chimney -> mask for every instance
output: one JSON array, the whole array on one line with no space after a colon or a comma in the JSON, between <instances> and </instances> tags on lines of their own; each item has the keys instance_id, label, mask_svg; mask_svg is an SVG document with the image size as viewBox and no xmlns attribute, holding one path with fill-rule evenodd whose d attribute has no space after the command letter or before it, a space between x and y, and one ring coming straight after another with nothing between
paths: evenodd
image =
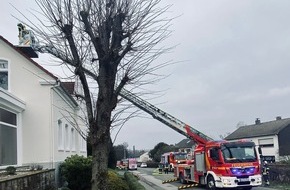
<instances>
[{"instance_id":1,"label":"chimney","mask_svg":"<svg viewBox=\"0 0 290 190\"><path fill-rule=\"evenodd\" d=\"M261 122L259 118L256 118L255 123L256 125L261 124Z\"/></svg>"},{"instance_id":2,"label":"chimney","mask_svg":"<svg viewBox=\"0 0 290 190\"><path fill-rule=\"evenodd\" d=\"M283 118L281 116L277 116L276 119L277 120L281 120Z\"/></svg>"}]
</instances>

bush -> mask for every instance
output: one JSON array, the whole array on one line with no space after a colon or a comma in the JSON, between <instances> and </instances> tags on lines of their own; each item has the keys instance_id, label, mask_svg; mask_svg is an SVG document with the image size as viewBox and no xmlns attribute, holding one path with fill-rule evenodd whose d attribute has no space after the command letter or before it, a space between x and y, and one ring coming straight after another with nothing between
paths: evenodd
<instances>
[{"instance_id":1,"label":"bush","mask_svg":"<svg viewBox=\"0 0 290 190\"><path fill-rule=\"evenodd\" d=\"M83 156L73 155L72 156L65 159L64 163L62 163L60 167L61 175L64 179L64 180L68 182L68 187L72 190L85 190L89 189L91 185L90 180L91 182L92 170L92 161L91 156L87 158Z\"/></svg>"},{"instance_id":2,"label":"bush","mask_svg":"<svg viewBox=\"0 0 290 190\"><path fill-rule=\"evenodd\" d=\"M16 173L16 168L12 166L7 166L9 167L5 167L7 168L5 169L8 175L15 175Z\"/></svg>"},{"instance_id":3,"label":"bush","mask_svg":"<svg viewBox=\"0 0 290 190\"><path fill-rule=\"evenodd\" d=\"M287 160L283 160L279 163L283 164L290 165L290 160L289 159Z\"/></svg>"},{"instance_id":4,"label":"bush","mask_svg":"<svg viewBox=\"0 0 290 190\"><path fill-rule=\"evenodd\" d=\"M125 180L121 177L114 171L113 170L109 170L108 173L108 185L110 190L129 190L129 187Z\"/></svg>"},{"instance_id":5,"label":"bush","mask_svg":"<svg viewBox=\"0 0 290 190\"><path fill-rule=\"evenodd\" d=\"M129 189L132 190L145 190L144 186L141 185L138 181L136 177L130 172L125 172L124 176L129 186Z\"/></svg>"},{"instance_id":6,"label":"bush","mask_svg":"<svg viewBox=\"0 0 290 190\"><path fill-rule=\"evenodd\" d=\"M92 158L90 157L87 158L83 156L74 155L70 157L69 157L62 163L60 167L61 175L66 182L68 183L67 187L72 190L85 190L90 189L91 185L92 169ZM117 173L112 170L108 170L108 185L110 190L129 190L129 187L124 179L121 178Z\"/></svg>"},{"instance_id":7,"label":"bush","mask_svg":"<svg viewBox=\"0 0 290 190\"><path fill-rule=\"evenodd\" d=\"M148 161L147 163L147 167L150 168L157 168L158 167L160 163L158 162Z\"/></svg>"}]
</instances>

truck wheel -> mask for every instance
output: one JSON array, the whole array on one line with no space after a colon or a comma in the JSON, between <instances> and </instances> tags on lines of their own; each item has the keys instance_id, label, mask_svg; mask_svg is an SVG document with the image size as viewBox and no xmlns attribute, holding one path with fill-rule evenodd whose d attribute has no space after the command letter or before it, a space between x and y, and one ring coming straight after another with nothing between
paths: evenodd
<instances>
[{"instance_id":1,"label":"truck wheel","mask_svg":"<svg viewBox=\"0 0 290 190\"><path fill-rule=\"evenodd\" d=\"M206 188L210 190L216 190L215 181L213 177L212 176L208 176L207 181L207 183Z\"/></svg>"},{"instance_id":2,"label":"truck wheel","mask_svg":"<svg viewBox=\"0 0 290 190\"><path fill-rule=\"evenodd\" d=\"M181 184L185 184L186 182L183 174L181 173L180 172L179 179L179 180Z\"/></svg>"}]
</instances>

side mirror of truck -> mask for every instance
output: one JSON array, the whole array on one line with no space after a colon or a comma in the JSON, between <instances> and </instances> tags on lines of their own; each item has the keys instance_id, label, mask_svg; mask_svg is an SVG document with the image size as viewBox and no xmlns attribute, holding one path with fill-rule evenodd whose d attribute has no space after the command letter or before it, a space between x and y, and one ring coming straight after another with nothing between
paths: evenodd
<instances>
[{"instance_id":1,"label":"side mirror of truck","mask_svg":"<svg viewBox=\"0 0 290 190\"><path fill-rule=\"evenodd\" d=\"M261 156L262 154L262 150L260 146L258 148L258 152Z\"/></svg>"}]
</instances>

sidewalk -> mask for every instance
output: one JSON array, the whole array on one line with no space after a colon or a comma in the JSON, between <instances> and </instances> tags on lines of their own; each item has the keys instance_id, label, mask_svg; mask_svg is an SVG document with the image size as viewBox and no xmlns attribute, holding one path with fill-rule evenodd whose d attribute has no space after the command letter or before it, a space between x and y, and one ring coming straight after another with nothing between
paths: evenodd
<instances>
[{"instance_id":1,"label":"sidewalk","mask_svg":"<svg viewBox=\"0 0 290 190\"><path fill-rule=\"evenodd\" d=\"M179 188L175 186L168 183L166 183L162 184L162 181L173 179L173 174L166 174L162 173L162 174L157 173L153 173L153 175L154 176L142 173L141 173L138 171L133 171L133 174L139 178L141 183L146 189L147 190L176 190Z\"/></svg>"}]
</instances>

